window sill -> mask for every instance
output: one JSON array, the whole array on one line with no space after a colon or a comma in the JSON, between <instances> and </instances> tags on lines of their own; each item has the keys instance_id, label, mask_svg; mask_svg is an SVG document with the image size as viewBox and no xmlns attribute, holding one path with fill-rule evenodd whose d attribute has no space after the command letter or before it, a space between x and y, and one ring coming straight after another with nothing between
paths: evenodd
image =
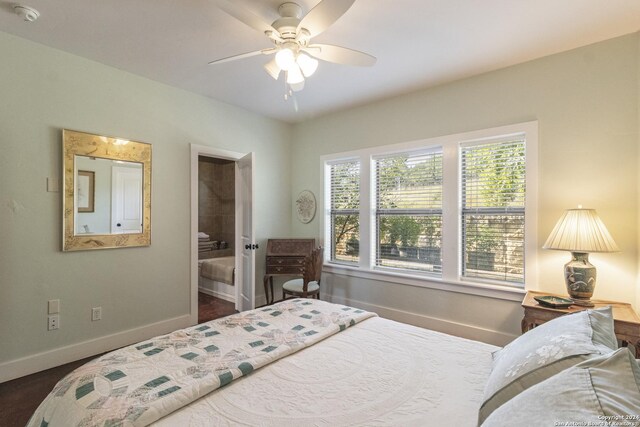
<instances>
[{"instance_id":1,"label":"window sill","mask_svg":"<svg viewBox=\"0 0 640 427\"><path fill-rule=\"evenodd\" d=\"M405 285L439 290L480 296L511 301L522 302L527 290L519 287L478 282L453 281L431 276L421 276L376 270L369 270L365 271L355 267L337 264L324 264L323 268L323 272L328 273Z\"/></svg>"}]
</instances>

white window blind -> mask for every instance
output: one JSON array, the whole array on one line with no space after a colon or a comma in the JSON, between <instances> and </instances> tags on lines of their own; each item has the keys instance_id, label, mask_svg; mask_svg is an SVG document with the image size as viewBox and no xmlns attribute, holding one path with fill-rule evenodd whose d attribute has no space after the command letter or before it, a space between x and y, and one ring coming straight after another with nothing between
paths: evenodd
<instances>
[{"instance_id":1,"label":"white window blind","mask_svg":"<svg viewBox=\"0 0 640 427\"><path fill-rule=\"evenodd\" d=\"M360 161L347 161L330 165L330 208L331 230L331 260L348 263L358 263L359 257L360 234L359 225L360 195Z\"/></svg>"},{"instance_id":2,"label":"white window blind","mask_svg":"<svg viewBox=\"0 0 640 427\"><path fill-rule=\"evenodd\" d=\"M442 150L418 154L408 153L386 156L375 160L376 185L375 189L376 199L376 266L390 268L416 270L441 275L442 269L441 247L442 221Z\"/></svg>"},{"instance_id":3,"label":"white window blind","mask_svg":"<svg viewBox=\"0 0 640 427\"><path fill-rule=\"evenodd\" d=\"M525 214L525 142L524 135L510 138L461 146L462 250L462 273L464 277L489 279L520 284L524 282L524 236Z\"/></svg>"}]
</instances>

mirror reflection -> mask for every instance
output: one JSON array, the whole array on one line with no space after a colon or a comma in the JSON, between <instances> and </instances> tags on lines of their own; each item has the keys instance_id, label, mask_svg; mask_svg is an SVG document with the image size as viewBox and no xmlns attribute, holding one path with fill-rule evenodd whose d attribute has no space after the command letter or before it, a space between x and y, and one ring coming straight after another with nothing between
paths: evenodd
<instances>
[{"instance_id":1,"label":"mirror reflection","mask_svg":"<svg viewBox=\"0 0 640 427\"><path fill-rule=\"evenodd\" d=\"M75 235L102 234L126 234L141 233L143 228L143 186L142 163L75 155Z\"/></svg>"},{"instance_id":2,"label":"mirror reflection","mask_svg":"<svg viewBox=\"0 0 640 427\"><path fill-rule=\"evenodd\" d=\"M151 242L151 167L152 145L145 143L64 129L62 133L63 145L63 180L64 184L63 205L63 251L72 251L149 246Z\"/></svg>"}]
</instances>

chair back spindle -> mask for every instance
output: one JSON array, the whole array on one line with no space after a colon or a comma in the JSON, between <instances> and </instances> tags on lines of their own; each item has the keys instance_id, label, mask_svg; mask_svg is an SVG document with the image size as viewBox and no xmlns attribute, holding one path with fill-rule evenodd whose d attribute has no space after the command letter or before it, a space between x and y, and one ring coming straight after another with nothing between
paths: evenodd
<instances>
[{"instance_id":1,"label":"chair back spindle","mask_svg":"<svg viewBox=\"0 0 640 427\"><path fill-rule=\"evenodd\" d=\"M289 294L305 298L310 297L315 297L319 299L319 287L321 278L324 248L320 246L312 250L311 254L305 258L303 266L302 289L294 290L296 288L289 288L288 283L294 284L295 280L288 282L283 285L283 299L286 298L286 294ZM309 287L309 283L313 283L313 288L310 292Z\"/></svg>"}]
</instances>

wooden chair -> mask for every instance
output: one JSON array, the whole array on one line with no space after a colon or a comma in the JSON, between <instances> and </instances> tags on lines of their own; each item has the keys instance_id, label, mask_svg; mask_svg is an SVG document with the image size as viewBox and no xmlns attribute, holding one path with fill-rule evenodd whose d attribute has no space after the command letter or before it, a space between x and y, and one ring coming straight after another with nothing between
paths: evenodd
<instances>
[{"instance_id":1,"label":"wooden chair","mask_svg":"<svg viewBox=\"0 0 640 427\"><path fill-rule=\"evenodd\" d=\"M304 297L302 298L313 297L319 300L319 294L323 260L323 247L320 246L312 251L305 259L304 264L303 277L287 281L283 285L283 301L288 294L297 297Z\"/></svg>"}]
</instances>

